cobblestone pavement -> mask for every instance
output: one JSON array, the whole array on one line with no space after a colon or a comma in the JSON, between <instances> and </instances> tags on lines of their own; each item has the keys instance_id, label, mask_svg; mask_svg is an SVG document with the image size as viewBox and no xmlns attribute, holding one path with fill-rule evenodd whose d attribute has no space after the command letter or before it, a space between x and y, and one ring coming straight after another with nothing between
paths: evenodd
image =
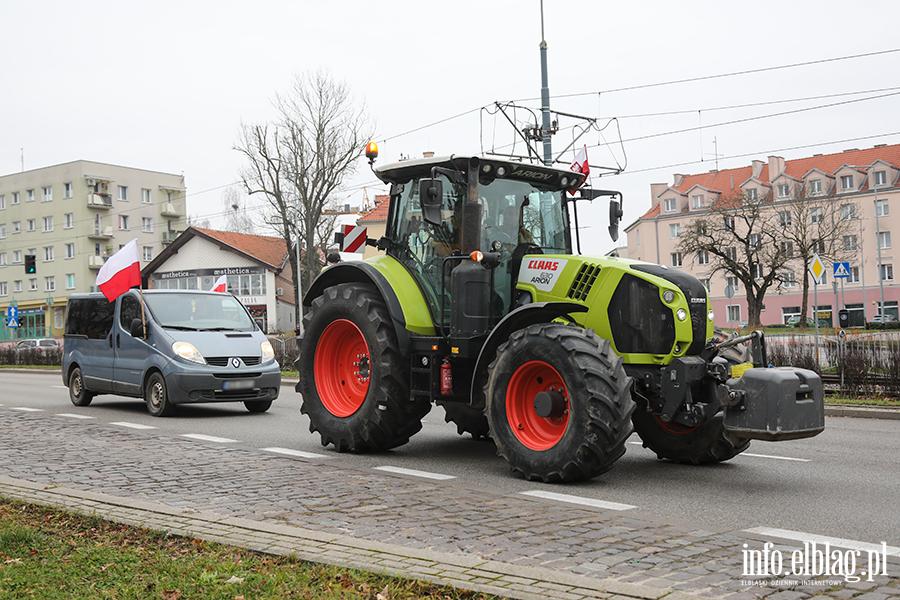
<instances>
[{"instance_id":1,"label":"cobblestone pavement","mask_svg":"<svg viewBox=\"0 0 900 600\"><path fill-rule=\"evenodd\" d=\"M871 600L900 599L900 580L895 576L862 577L857 583L840 576L758 577L753 582L743 575L744 546L762 550L764 540L746 532L717 533L623 516L615 511L556 504L492 494L446 483L421 482L377 472L157 435L0 409L0 494L92 512L111 519L221 541L273 553L295 553L301 558L398 574L514 598L710 598L794 600L812 597ZM773 547L787 557L802 545L785 541ZM900 573L900 563L893 557L887 573Z\"/></svg>"}]
</instances>

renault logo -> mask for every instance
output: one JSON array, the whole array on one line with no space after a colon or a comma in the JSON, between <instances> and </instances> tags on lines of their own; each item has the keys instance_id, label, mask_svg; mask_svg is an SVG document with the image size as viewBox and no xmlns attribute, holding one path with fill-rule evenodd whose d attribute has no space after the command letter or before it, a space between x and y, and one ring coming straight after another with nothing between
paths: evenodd
<instances>
[{"instance_id":1,"label":"renault logo","mask_svg":"<svg viewBox=\"0 0 900 600\"><path fill-rule=\"evenodd\" d=\"M238 358L236 357L235 357L231 359L231 363L234 368L239 368L240 366L240 362Z\"/></svg>"}]
</instances>

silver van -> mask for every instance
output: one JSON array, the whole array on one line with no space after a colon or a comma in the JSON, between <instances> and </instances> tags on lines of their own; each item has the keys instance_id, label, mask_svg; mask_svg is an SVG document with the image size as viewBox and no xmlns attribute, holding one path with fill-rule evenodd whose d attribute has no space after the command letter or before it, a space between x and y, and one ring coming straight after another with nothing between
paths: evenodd
<instances>
[{"instance_id":1,"label":"silver van","mask_svg":"<svg viewBox=\"0 0 900 600\"><path fill-rule=\"evenodd\" d=\"M74 405L87 406L99 393L144 398L149 412L156 417L171 414L178 403L242 402L250 412L265 412L279 395L281 374L272 346L242 304L233 296L225 293L181 290L147 290L143 292L143 311L139 290L130 290L111 303L100 293L71 295L67 303L62 377Z\"/></svg>"}]
</instances>

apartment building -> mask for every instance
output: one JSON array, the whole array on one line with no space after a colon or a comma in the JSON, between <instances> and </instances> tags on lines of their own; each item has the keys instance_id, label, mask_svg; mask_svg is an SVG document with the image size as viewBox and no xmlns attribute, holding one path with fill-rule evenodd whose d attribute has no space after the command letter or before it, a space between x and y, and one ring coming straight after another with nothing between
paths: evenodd
<instances>
[{"instance_id":1,"label":"apartment building","mask_svg":"<svg viewBox=\"0 0 900 600\"><path fill-rule=\"evenodd\" d=\"M850 325L860 325L880 313L884 301L883 312L897 318L900 291L893 271L897 257L893 252L891 234L900 230L900 145L879 145L871 148L846 150L839 153L790 160L770 155L766 161L754 160L748 166L690 175L675 174L671 184L651 184L649 210L626 228L627 247L620 251L620 256L664 265L690 273L706 283L716 315L716 324L725 327L736 326L748 318L746 293L736 278L727 273L711 273L709 256L699 253L690 256L681 251L680 244L692 221L710 215L718 203L733 202L736 197L762 200L763 210L776 212L778 219L791 214L790 207L797 204L799 195L830 203L837 218L847 221L843 236L832 242L840 246L841 262L849 263L848 277L833 278L833 264L826 261L824 282L817 289L818 311L814 310L814 288L810 288L807 314L838 324L837 311L845 307L850 313ZM762 324L785 323L789 317L800 314L802 301L801 277L808 266L795 260L788 263L786 272L797 278L771 288L763 298ZM803 217L814 232L822 218L820 210L810 209ZM734 293L732 299L725 296L728 288Z\"/></svg>"},{"instance_id":2,"label":"apartment building","mask_svg":"<svg viewBox=\"0 0 900 600\"><path fill-rule=\"evenodd\" d=\"M0 308L4 317L0 340L63 335L65 303L71 293L93 291L98 271L106 259L131 240L137 238L143 265L151 261L186 228L186 193L183 176L80 160L58 165L0 176ZM18 307L20 328L15 331L8 327L6 317L10 305Z\"/></svg>"}]
</instances>

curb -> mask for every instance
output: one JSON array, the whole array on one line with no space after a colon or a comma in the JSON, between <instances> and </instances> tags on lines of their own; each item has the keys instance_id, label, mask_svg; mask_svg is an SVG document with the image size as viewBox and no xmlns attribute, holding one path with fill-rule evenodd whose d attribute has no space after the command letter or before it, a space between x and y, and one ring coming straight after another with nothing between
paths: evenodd
<instances>
[{"instance_id":1,"label":"curb","mask_svg":"<svg viewBox=\"0 0 900 600\"><path fill-rule=\"evenodd\" d=\"M160 503L116 497L100 493L39 484L0 475L0 495L31 503L52 506L129 525L245 548L265 554L284 556L292 555L303 560L409 578L521 600L543 600L549 597L577 600L593 598L656 600L664 596L668 600L688 600L701 598L693 594L613 580L603 580L536 567L529 567L482 559L478 557L443 553L338 535L330 535L294 526L275 524L185 509L180 510Z\"/></svg>"}]
</instances>

